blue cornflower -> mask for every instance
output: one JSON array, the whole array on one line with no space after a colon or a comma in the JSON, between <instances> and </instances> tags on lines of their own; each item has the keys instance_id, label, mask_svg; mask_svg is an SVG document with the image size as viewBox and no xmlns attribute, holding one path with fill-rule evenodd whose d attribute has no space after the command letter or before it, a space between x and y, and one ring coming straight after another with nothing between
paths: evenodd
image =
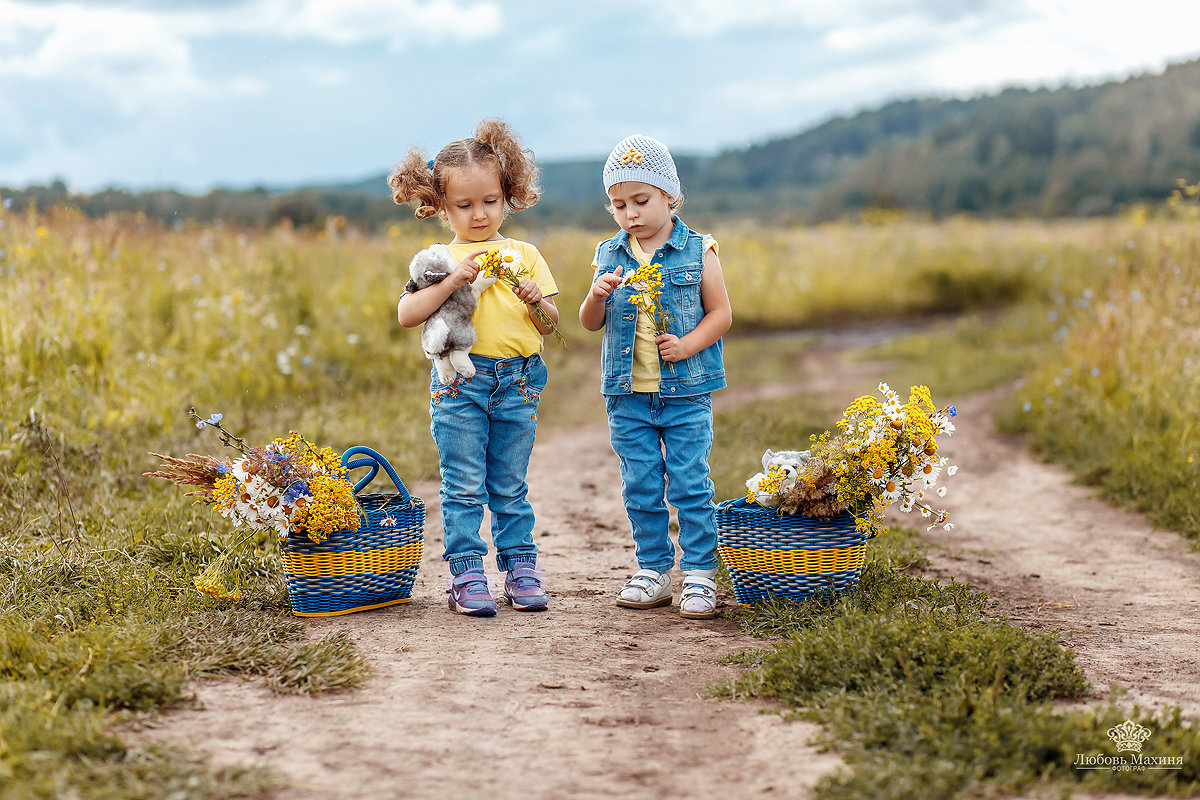
<instances>
[{"instance_id":1,"label":"blue cornflower","mask_svg":"<svg viewBox=\"0 0 1200 800\"><path fill-rule=\"evenodd\" d=\"M221 462L217 464L216 469L219 474L224 475L228 474L230 470L229 466L225 462Z\"/></svg>"},{"instance_id":2,"label":"blue cornflower","mask_svg":"<svg viewBox=\"0 0 1200 800\"><path fill-rule=\"evenodd\" d=\"M950 417L956 417L958 412L954 405L950 405L947 410Z\"/></svg>"},{"instance_id":3,"label":"blue cornflower","mask_svg":"<svg viewBox=\"0 0 1200 800\"><path fill-rule=\"evenodd\" d=\"M209 425L217 425L223 418L223 414L219 413L213 413L208 420L201 420L196 423L197 429L202 429Z\"/></svg>"},{"instance_id":4,"label":"blue cornflower","mask_svg":"<svg viewBox=\"0 0 1200 800\"><path fill-rule=\"evenodd\" d=\"M300 496L310 496L308 487L304 482L297 480L290 485L286 491L283 498L285 502L294 503Z\"/></svg>"},{"instance_id":5,"label":"blue cornflower","mask_svg":"<svg viewBox=\"0 0 1200 800\"><path fill-rule=\"evenodd\" d=\"M3 208L7 209L11 208L13 204L13 197L4 198L3 203Z\"/></svg>"}]
</instances>

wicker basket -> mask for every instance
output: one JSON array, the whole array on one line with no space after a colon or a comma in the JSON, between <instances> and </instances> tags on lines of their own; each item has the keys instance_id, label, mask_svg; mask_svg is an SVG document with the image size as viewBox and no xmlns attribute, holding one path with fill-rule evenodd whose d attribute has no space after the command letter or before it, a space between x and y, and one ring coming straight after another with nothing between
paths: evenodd
<instances>
[{"instance_id":1,"label":"wicker basket","mask_svg":"<svg viewBox=\"0 0 1200 800\"><path fill-rule=\"evenodd\" d=\"M340 615L411 601L411 592L423 553L424 501L410 495L392 467L381 455L367 447L358 446L347 449L342 456L342 465L350 469L369 467L369 473L355 484L354 492L366 516L358 531L343 530L333 533L324 542L316 543L303 536L289 536L283 545L282 560L293 614L307 617ZM398 489L398 493L378 494L359 494L378 474L381 466ZM352 460L353 456L361 454L368 457Z\"/></svg>"},{"instance_id":2,"label":"wicker basket","mask_svg":"<svg viewBox=\"0 0 1200 800\"><path fill-rule=\"evenodd\" d=\"M858 585L865 554L865 535L855 530L855 519L850 513L842 513L828 520L792 515L750 504L743 498L723 502L717 506L718 555L730 572L736 600L741 606L750 606L769 596L780 596L800 601L818 589L837 593L852 590Z\"/></svg>"}]
</instances>

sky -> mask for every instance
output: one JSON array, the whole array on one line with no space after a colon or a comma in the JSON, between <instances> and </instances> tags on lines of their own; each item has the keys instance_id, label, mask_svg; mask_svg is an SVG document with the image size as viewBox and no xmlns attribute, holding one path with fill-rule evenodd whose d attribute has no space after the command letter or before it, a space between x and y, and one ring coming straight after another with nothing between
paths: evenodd
<instances>
[{"instance_id":1,"label":"sky","mask_svg":"<svg viewBox=\"0 0 1200 800\"><path fill-rule=\"evenodd\" d=\"M799 132L829 119L912 97L970 97L1010 87L1085 85L1163 69L1166 65L1200 57L1200 13L1194 0L636 0L502 2L498 0L73 0L0 0L0 186L18 187L61 179L73 190L173 188L197 194L215 188L284 187L360 180L385 173L414 145L433 155L446 142L470 136L482 117L506 118L539 161L604 158L615 142L635 131L658 138L677 153L707 155Z\"/></svg>"}]
</instances>

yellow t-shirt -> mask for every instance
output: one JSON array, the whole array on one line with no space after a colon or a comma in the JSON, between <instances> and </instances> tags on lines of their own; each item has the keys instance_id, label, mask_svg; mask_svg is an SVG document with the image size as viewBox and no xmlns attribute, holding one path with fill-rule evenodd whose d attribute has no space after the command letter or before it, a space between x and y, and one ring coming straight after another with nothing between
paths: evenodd
<instances>
[{"instance_id":1,"label":"yellow t-shirt","mask_svg":"<svg viewBox=\"0 0 1200 800\"><path fill-rule=\"evenodd\" d=\"M661 375L659 354L655 339L654 321L646 311L639 308L637 316L632 368L632 392L658 392ZM636 237L629 236L630 250L641 267L651 263L652 255L643 251ZM704 235L704 251L711 249L718 254L718 244L711 235Z\"/></svg>"},{"instance_id":2,"label":"yellow t-shirt","mask_svg":"<svg viewBox=\"0 0 1200 800\"><path fill-rule=\"evenodd\" d=\"M527 356L540 352L543 346L543 337L530 318L528 305L517 298L510 287L503 280L498 280L482 293L472 319L477 335L477 341L471 352L478 355L496 358ZM502 240L473 243L449 244L448 248L456 263L477 250L498 248L514 256L515 272L522 278L532 278L546 298L558 294L558 288L545 260L535 246L526 242L507 238Z\"/></svg>"}]
</instances>

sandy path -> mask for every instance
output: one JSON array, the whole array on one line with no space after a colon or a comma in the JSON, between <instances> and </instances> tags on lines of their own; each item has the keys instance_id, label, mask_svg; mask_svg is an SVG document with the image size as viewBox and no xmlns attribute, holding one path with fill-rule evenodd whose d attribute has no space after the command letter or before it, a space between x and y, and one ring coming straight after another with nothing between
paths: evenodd
<instances>
[{"instance_id":1,"label":"sandy path","mask_svg":"<svg viewBox=\"0 0 1200 800\"><path fill-rule=\"evenodd\" d=\"M807 797L816 778L839 765L837 757L806 745L816 728L763 713L763 704L716 702L705 694L708 683L737 676L741 669L716 663L718 656L765 643L744 636L731 620L683 621L674 608L640 612L616 608L610 597L632 568L632 545L621 509L617 466L603 426L587 426L541 438L530 471L531 496L540 515L536 534L553 600L551 612L521 614L504 607L494 619L467 619L446 610L435 484L409 487L430 504L424 560L411 604L311 622L313 635L346 629L377 670L361 690L310 698L277 696L249 682L213 681L196 685L200 708L170 711L154 734L211 755L215 763L263 763L289 781L280 798L422 797L466 788L497 798ZM1036 462L1016 442L994 433L990 412L999 391L961 400L958 433L946 442L946 451L961 468L946 499L959 527L951 533L931 533L933 574L958 577L988 591L998 610L1020 625L1061 629L1100 698L1114 682L1130 688L1130 698L1145 705L1178 704L1193 718L1200 712L1199 633L1195 620L1200 600L1200 557L1176 534L1154 530L1138 515L1109 508L1055 467ZM804 386L843 402L846 391L869 391L874 366L841 362L827 353L815 354L827 378ZM795 385L723 392L719 401L724 406L796 392Z\"/></svg>"},{"instance_id":2,"label":"sandy path","mask_svg":"<svg viewBox=\"0 0 1200 800\"><path fill-rule=\"evenodd\" d=\"M1094 697L1105 698L1112 683L1129 689L1128 699L1150 707L1178 704L1187 717L1200 719L1200 556L1181 535L1154 528L1139 514L1114 508L1095 498L1090 488L1074 484L1062 468L1037 461L1024 451L1021 440L996 434L991 410L1005 390L997 390L959 402L958 432L946 442L946 452L960 467L945 501L959 527L949 533L928 533L934 574L956 577L988 592L997 610L1020 626L1062 630L1063 642L1075 649L1079 665L1094 685Z\"/></svg>"},{"instance_id":3,"label":"sandy path","mask_svg":"<svg viewBox=\"0 0 1200 800\"><path fill-rule=\"evenodd\" d=\"M617 608L610 598L632 569L632 544L621 507L617 465L603 426L582 428L537 445L530 474L531 496L540 514L536 532L553 601L549 613L518 613L503 605L495 619L469 619L446 608L435 484L417 484L410 489L432 505L426 528L426 552L411 604L341 617L311 620L313 635L347 629L377 672L359 691L312 697L280 697L250 682L212 681L196 685L201 709L171 711L155 734L212 755L215 763L263 763L291 782L280 798L430 797L460 789L489 798L647 798L804 797L818 776L840 763L806 744L817 728L761 712L762 704L714 701L705 691L709 682L736 677L740 668L716 664L718 656L764 643L743 635L732 620L684 621L673 607L640 612Z\"/></svg>"}]
</instances>

